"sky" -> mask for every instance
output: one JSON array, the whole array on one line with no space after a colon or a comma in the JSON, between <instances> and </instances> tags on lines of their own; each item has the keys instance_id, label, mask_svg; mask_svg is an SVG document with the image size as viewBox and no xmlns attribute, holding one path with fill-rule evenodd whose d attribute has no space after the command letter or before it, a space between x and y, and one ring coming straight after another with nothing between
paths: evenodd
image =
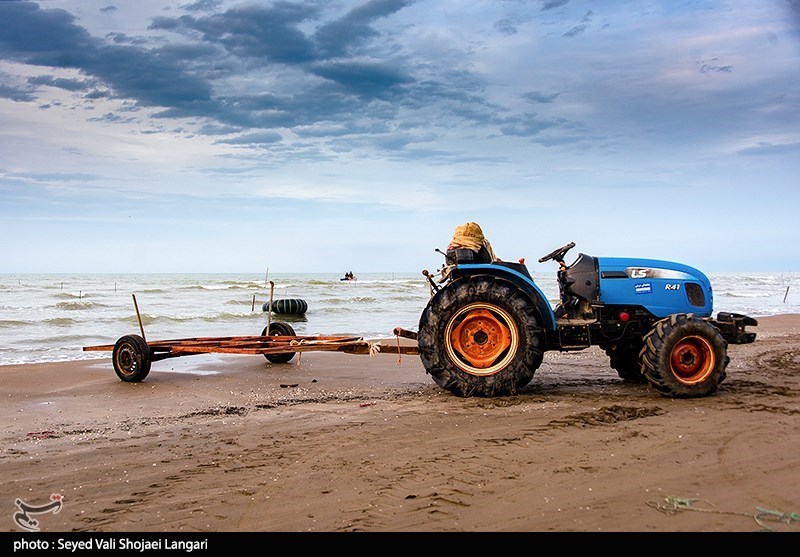
<instances>
[{"instance_id":1,"label":"sky","mask_svg":"<svg viewBox=\"0 0 800 557\"><path fill-rule=\"evenodd\" d=\"M210 0L46 0L37 2L0 0L0 273L169 273L414 272L438 269L456 225L477 221L499 257L512 262L524 257L531 272L556 272L555 262L538 263L538 258L574 241L567 263L580 254L674 260L711 272L800 272L800 0L721 1L432 0L234 1Z\"/></svg>"}]
</instances>

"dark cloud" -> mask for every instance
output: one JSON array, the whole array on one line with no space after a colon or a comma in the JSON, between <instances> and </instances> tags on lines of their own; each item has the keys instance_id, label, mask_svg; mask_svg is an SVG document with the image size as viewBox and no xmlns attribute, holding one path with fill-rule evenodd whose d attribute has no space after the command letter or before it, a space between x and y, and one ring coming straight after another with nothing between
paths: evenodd
<instances>
[{"instance_id":1,"label":"dark cloud","mask_svg":"<svg viewBox=\"0 0 800 557\"><path fill-rule=\"evenodd\" d=\"M90 117L89 121L105 122L114 123L129 123L134 121L134 117L125 117L109 112L99 117L91 118Z\"/></svg>"},{"instance_id":2,"label":"dark cloud","mask_svg":"<svg viewBox=\"0 0 800 557\"><path fill-rule=\"evenodd\" d=\"M3 83L4 79L0 73L0 98L6 98L18 102L30 102L35 100L35 97L32 91L26 89L22 89Z\"/></svg>"},{"instance_id":3,"label":"dark cloud","mask_svg":"<svg viewBox=\"0 0 800 557\"><path fill-rule=\"evenodd\" d=\"M569 0L547 0L543 2L541 10L544 11L550 10L564 6L569 3Z\"/></svg>"},{"instance_id":4,"label":"dark cloud","mask_svg":"<svg viewBox=\"0 0 800 557\"><path fill-rule=\"evenodd\" d=\"M29 78L28 83L35 85L42 85L55 87L70 91L83 91L92 87L93 82L91 81L78 79L56 78L52 76L43 75Z\"/></svg>"},{"instance_id":5,"label":"dark cloud","mask_svg":"<svg viewBox=\"0 0 800 557\"><path fill-rule=\"evenodd\" d=\"M733 71L733 67L730 65L719 65L719 59L715 58L710 62L708 63L700 62L700 69L701 73L730 73Z\"/></svg>"},{"instance_id":6,"label":"dark cloud","mask_svg":"<svg viewBox=\"0 0 800 557\"><path fill-rule=\"evenodd\" d=\"M320 56L326 58L346 55L351 47L367 38L380 35L370 24L375 20L392 14L409 5L413 4L415 0L371 0L355 8L341 18L320 27L314 35L315 40Z\"/></svg>"},{"instance_id":7,"label":"dark cloud","mask_svg":"<svg viewBox=\"0 0 800 557\"><path fill-rule=\"evenodd\" d=\"M792 20L794 29L796 30L800 29L800 0L785 0L785 6L791 20Z\"/></svg>"},{"instance_id":8,"label":"dark cloud","mask_svg":"<svg viewBox=\"0 0 800 557\"><path fill-rule=\"evenodd\" d=\"M205 79L191 75L185 68L186 60L182 54L167 49L149 50L127 46L109 45L94 37L74 23L74 17L66 11L58 9L44 10L32 2L0 2L0 20L14 21L14 25L0 25L0 49L6 58L33 65L77 69L106 83L118 97L131 98L146 106L193 104L204 102L210 98L210 87Z\"/></svg>"},{"instance_id":9,"label":"dark cloud","mask_svg":"<svg viewBox=\"0 0 800 557\"><path fill-rule=\"evenodd\" d=\"M519 26L530 20L528 17L516 15L511 15L495 22L494 27L500 33L507 35L513 35L517 33L519 29Z\"/></svg>"},{"instance_id":10,"label":"dark cloud","mask_svg":"<svg viewBox=\"0 0 800 557\"><path fill-rule=\"evenodd\" d=\"M334 62L336 63L316 65L311 71L316 75L335 82L351 92L364 97L381 97L390 89L400 84L412 82L411 78L398 71L395 67L387 64L358 62Z\"/></svg>"},{"instance_id":11,"label":"dark cloud","mask_svg":"<svg viewBox=\"0 0 800 557\"><path fill-rule=\"evenodd\" d=\"M532 102L539 103L543 103L548 104L553 102L563 93L558 93L548 94L537 91L531 91L523 94L522 97L527 100Z\"/></svg>"},{"instance_id":12,"label":"dark cloud","mask_svg":"<svg viewBox=\"0 0 800 557\"><path fill-rule=\"evenodd\" d=\"M593 13L590 9L584 16L580 24L573 27L569 30L563 34L564 37L571 38L576 36L584 32L588 27L592 17Z\"/></svg>"},{"instance_id":13,"label":"dark cloud","mask_svg":"<svg viewBox=\"0 0 800 557\"><path fill-rule=\"evenodd\" d=\"M104 7L99 10L102 13L111 13L117 11L118 11L118 7L111 5Z\"/></svg>"},{"instance_id":14,"label":"dark cloud","mask_svg":"<svg viewBox=\"0 0 800 557\"><path fill-rule=\"evenodd\" d=\"M90 53L95 51L95 41L84 29L74 24L75 18L69 12L59 9L41 10L37 4L30 2L0 2L0 21L6 22L0 28L0 49L7 59L30 64L55 67L77 67Z\"/></svg>"},{"instance_id":15,"label":"dark cloud","mask_svg":"<svg viewBox=\"0 0 800 557\"><path fill-rule=\"evenodd\" d=\"M314 44L298 27L301 22L318 17L317 8L299 4L279 3L271 6L251 5L232 8L222 13L201 17L185 15L177 18L163 17L153 18L150 30L166 30L199 36L203 41L219 45L226 51L239 57L255 60L260 60L263 65L269 62L276 63L297 64L316 60Z\"/></svg>"},{"instance_id":16,"label":"dark cloud","mask_svg":"<svg viewBox=\"0 0 800 557\"><path fill-rule=\"evenodd\" d=\"M221 0L199 0L189 4L181 5L180 8L187 11L191 12L204 11L209 11L214 10L222 4Z\"/></svg>"},{"instance_id":17,"label":"dark cloud","mask_svg":"<svg viewBox=\"0 0 800 557\"><path fill-rule=\"evenodd\" d=\"M451 128L455 119L501 130L504 134L530 136L555 123L526 116L514 119L505 108L486 101L483 80L471 72L443 65L434 55L415 60L376 24L415 3L411 0L369 0L338 16L330 17L331 4L323 2L284 2L241 4L214 14L218 2L195 2L183 5L176 15L153 17L145 35L135 36L114 32L102 37L91 36L67 10L44 9L34 2L0 2L0 20L15 24L0 26L0 58L35 65L77 70L84 78L41 75L30 79L29 85L50 86L82 94L84 101L98 98L123 99L128 104L94 119L107 122L132 122L134 118L121 112L153 108L155 119L194 119L195 132L212 136L243 134L221 140L229 144L253 145L277 142L288 129L302 137L323 139L360 135L383 149L399 150L410 144L413 131ZM31 93L5 86L0 95L17 100L31 100ZM405 111L403 135L386 136L401 110ZM556 97L533 92L525 96L530 102L551 103ZM523 22L525 18L510 15L504 32L512 32L511 22ZM394 52L392 59L378 53Z\"/></svg>"}]
</instances>

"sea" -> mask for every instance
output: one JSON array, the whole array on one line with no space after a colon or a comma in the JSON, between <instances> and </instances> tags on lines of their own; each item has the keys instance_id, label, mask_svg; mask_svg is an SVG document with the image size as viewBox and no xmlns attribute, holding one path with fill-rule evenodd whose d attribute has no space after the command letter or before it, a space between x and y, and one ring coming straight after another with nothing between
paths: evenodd
<instances>
[{"instance_id":1,"label":"sea","mask_svg":"<svg viewBox=\"0 0 800 557\"><path fill-rule=\"evenodd\" d=\"M416 331L420 315L431 295L429 284L421 273L379 273L357 274L355 281L341 281L341 273L244 274L0 274L0 365L99 359L111 357L108 351L83 351L85 346L112 345L123 335L144 333L148 341L201 337L260 335L269 320L289 322L297 335L354 335L367 339L392 338L395 327ZM714 313L725 311L759 317L780 314L800 313L800 273L755 273L731 272L708 275L714 290ZM299 299L306 301L307 311L302 315L290 315L267 312L265 306L270 300ZM534 280L553 306L558 302L558 292L555 273L533 273Z\"/></svg>"}]
</instances>

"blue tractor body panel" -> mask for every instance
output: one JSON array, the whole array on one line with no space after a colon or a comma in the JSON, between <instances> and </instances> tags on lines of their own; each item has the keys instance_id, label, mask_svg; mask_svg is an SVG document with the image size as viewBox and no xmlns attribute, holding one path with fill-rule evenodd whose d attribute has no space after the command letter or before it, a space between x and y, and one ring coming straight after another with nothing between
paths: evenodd
<instances>
[{"instance_id":1,"label":"blue tractor body panel","mask_svg":"<svg viewBox=\"0 0 800 557\"><path fill-rule=\"evenodd\" d=\"M599 306L642 307L658 319L677 313L693 313L703 317L711 317L713 309L713 295L711 283L707 276L696 268L679 263L654 259L603 257L592 257L582 254L566 273L578 283L571 287L573 291L581 292L586 300ZM454 277L478 274L487 274L506 278L527 292L538 307L545 329L555 330L557 321L553 308L541 290L535 283L525 267L516 263L461 263L453 271Z\"/></svg>"},{"instance_id":2,"label":"blue tractor body panel","mask_svg":"<svg viewBox=\"0 0 800 557\"><path fill-rule=\"evenodd\" d=\"M693 313L703 317L712 316L713 302L712 286L707 276L695 268L679 263L651 259L598 257L599 285L599 298L603 305L642 306L659 319L675 313Z\"/></svg>"}]
</instances>

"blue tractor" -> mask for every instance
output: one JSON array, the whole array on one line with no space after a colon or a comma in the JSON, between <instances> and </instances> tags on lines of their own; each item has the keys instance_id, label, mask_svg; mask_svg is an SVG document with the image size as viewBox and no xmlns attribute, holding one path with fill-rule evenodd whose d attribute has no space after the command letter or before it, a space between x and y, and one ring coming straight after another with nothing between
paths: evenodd
<instances>
[{"instance_id":1,"label":"blue tractor","mask_svg":"<svg viewBox=\"0 0 800 557\"><path fill-rule=\"evenodd\" d=\"M711 282L701 271L683 264L651 259L594 257L581 253L570 266L565 263L565 256L576 244L570 243L539 259L540 263L552 260L558 263L557 277L560 300L553 308L531 276L524 262L507 262L488 257L484 250L448 249L438 278L423 270L431 287L431 298L422 312L416 337L423 366L437 384L456 395L485 397L513 395L530 383L547 350L576 351L599 345L610 358L610 365L624 382L647 383L664 396L680 398L711 396L726 376L728 344L753 343L756 335L745 327L758 325L756 319L744 315L722 312L712 319L713 296Z\"/></svg>"}]
</instances>

